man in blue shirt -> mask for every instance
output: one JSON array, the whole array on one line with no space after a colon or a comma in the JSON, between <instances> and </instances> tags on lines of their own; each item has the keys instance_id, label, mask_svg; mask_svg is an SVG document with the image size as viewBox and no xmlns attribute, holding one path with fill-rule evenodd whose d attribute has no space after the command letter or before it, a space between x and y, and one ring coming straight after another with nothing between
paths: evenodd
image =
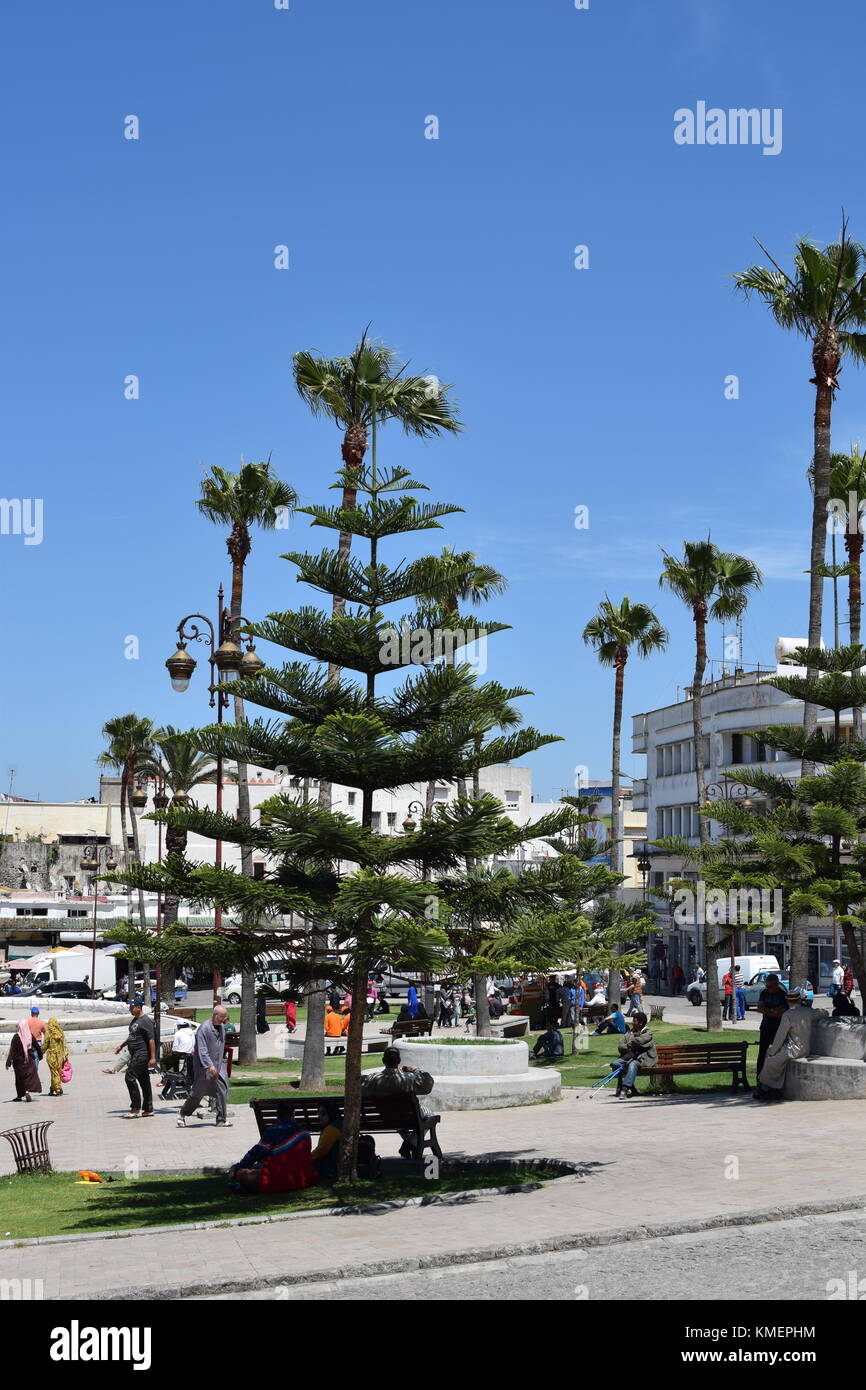
<instances>
[{"instance_id":1,"label":"man in blue shirt","mask_svg":"<svg viewBox=\"0 0 866 1390\"><path fill-rule=\"evenodd\" d=\"M627 1026L625 1018L620 1008L617 1006L602 1020L594 1031L594 1035L612 1033L626 1034Z\"/></svg>"}]
</instances>

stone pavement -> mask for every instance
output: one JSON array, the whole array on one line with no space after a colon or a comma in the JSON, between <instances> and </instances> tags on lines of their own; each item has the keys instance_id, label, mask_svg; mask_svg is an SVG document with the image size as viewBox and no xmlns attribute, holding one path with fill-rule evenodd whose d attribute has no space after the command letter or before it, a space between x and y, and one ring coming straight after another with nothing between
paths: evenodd
<instances>
[{"instance_id":1,"label":"stone pavement","mask_svg":"<svg viewBox=\"0 0 866 1390\"><path fill-rule=\"evenodd\" d=\"M348 1274L371 1265L542 1243L615 1228L627 1236L659 1223L698 1222L730 1214L842 1201L861 1206L866 1188L858 1155L866 1137L866 1107L855 1102L791 1103L769 1107L726 1093L619 1102L607 1091L590 1101L567 1090L559 1103L494 1111L445 1113L439 1135L448 1157L488 1155L572 1159L584 1165L587 1175L520 1195L481 1196L465 1203L403 1208L359 1215L305 1216L282 1222L97 1239L0 1250L0 1278L43 1278L47 1298L94 1298L136 1289L142 1297L159 1297L173 1287L209 1293L234 1283L248 1287L321 1272ZM175 1106L151 1120L122 1121L123 1079L101 1075L101 1058L80 1057L68 1096L53 1101L45 1097L15 1112L2 1102L2 1127L43 1114L57 1119L49 1134L56 1168L123 1169L132 1157L143 1171L228 1165L254 1141L255 1128L250 1111L237 1107L235 1129L218 1132L212 1124L175 1129ZM380 1136L379 1152L396 1153L398 1137ZM0 1154L6 1172L12 1167L6 1152ZM231 1220L231 1199L227 1193L226 1216Z\"/></svg>"}]
</instances>

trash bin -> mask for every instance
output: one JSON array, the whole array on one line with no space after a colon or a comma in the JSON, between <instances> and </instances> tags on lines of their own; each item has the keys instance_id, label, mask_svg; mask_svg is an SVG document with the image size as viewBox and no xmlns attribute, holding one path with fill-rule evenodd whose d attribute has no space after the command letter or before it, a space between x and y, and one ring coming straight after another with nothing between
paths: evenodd
<instances>
[{"instance_id":1,"label":"trash bin","mask_svg":"<svg viewBox=\"0 0 866 1390\"><path fill-rule=\"evenodd\" d=\"M0 1133L2 1137L8 1140L12 1148L18 1173L48 1173L52 1171L46 1136L48 1127L53 1123L52 1119L22 1126Z\"/></svg>"}]
</instances>

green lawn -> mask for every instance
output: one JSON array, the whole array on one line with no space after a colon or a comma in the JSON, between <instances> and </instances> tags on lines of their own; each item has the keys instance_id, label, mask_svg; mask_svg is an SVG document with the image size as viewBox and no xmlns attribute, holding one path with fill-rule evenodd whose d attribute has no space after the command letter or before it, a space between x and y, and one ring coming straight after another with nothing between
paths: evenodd
<instances>
[{"instance_id":1,"label":"green lawn","mask_svg":"<svg viewBox=\"0 0 866 1390\"><path fill-rule=\"evenodd\" d=\"M551 1067L561 1072L563 1085L571 1087L590 1086L608 1073L618 1056L617 1045L620 1036L607 1034L597 1037L590 1035L588 1049L569 1056L571 1032L563 1029L563 1039L566 1049L566 1057L548 1061L541 1059L535 1061L530 1057L530 1067ZM745 1041L756 1044L759 1036L758 1030L745 1027L721 1032L707 1033L705 1028L656 1023L652 1025L651 1031L657 1044ZM673 1085L678 1092L705 1091L730 1089L730 1078L725 1074L709 1074L674 1078ZM754 1082L754 1065L758 1049L750 1047L747 1056L747 1077ZM638 1090L646 1090L649 1083L638 1079ZM538 1034L525 1038L532 1049Z\"/></svg>"},{"instance_id":2,"label":"green lawn","mask_svg":"<svg viewBox=\"0 0 866 1390\"><path fill-rule=\"evenodd\" d=\"M301 1061L276 1059L263 1059L240 1068L235 1065L229 1085L229 1104L244 1105L251 1101L291 1094L297 1096L320 1093L319 1089L312 1091L291 1087L290 1082L301 1077ZM344 1089L345 1063L344 1058L325 1058L326 1091L342 1094ZM373 1069L382 1066L381 1052L362 1055L362 1069Z\"/></svg>"},{"instance_id":3,"label":"green lawn","mask_svg":"<svg viewBox=\"0 0 866 1390\"><path fill-rule=\"evenodd\" d=\"M47 1175L19 1175L0 1178L0 1238L17 1239L114 1229L138 1229L193 1221L214 1220L230 1224L239 1217L277 1211L308 1211L318 1208L432 1195L510 1184L521 1185L561 1176L557 1169L540 1167L520 1173L503 1168L444 1175L434 1182L421 1176L385 1177L336 1189L325 1186L268 1197L230 1194L226 1176L179 1174L144 1176L136 1180L120 1178L111 1183L76 1185L77 1173L55 1173Z\"/></svg>"}]
</instances>

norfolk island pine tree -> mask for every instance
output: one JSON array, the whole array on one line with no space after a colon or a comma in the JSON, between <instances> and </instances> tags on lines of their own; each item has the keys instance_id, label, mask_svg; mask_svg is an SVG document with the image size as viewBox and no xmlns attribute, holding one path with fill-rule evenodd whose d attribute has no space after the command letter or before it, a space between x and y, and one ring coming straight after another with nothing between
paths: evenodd
<instances>
[{"instance_id":1,"label":"norfolk island pine tree","mask_svg":"<svg viewBox=\"0 0 866 1390\"><path fill-rule=\"evenodd\" d=\"M447 387L433 377L410 374L392 349L368 337L369 325L348 357L325 357L310 351L298 351L292 360L296 389L313 414L331 419L342 430L342 509L354 508L357 495L356 478L365 461L374 411L378 425L390 420L398 422L406 435L427 438L461 430L458 412ZM323 980L312 978L307 990L307 1045L304 1052L302 1083L308 1090L324 1086L324 1024L325 990ZM339 533L337 554L343 560L349 560L352 543L352 533L345 531ZM318 804L330 808L333 793L329 782L319 780ZM318 932L312 949L324 958L327 953L327 932ZM345 610L345 599L337 593L332 598L332 616L339 617ZM339 680L339 667L332 666L328 676L334 684Z\"/></svg>"},{"instance_id":2,"label":"norfolk island pine tree","mask_svg":"<svg viewBox=\"0 0 866 1390\"><path fill-rule=\"evenodd\" d=\"M300 660L266 668L254 681L241 681L237 692L247 703L283 716L276 722L259 718L238 726L212 726L198 734L203 751L267 768L292 767L296 774L356 788L363 794L361 824L320 804L297 804L286 794L265 801L259 825L249 826L193 808L163 813L165 820L207 837L250 844L268 856L266 878L253 882L227 868L170 863L129 871L133 879L192 900L218 901L241 921L219 941L202 938L202 955L218 950L249 961L279 940L278 919L292 910L326 923L332 939L331 970L351 980L354 997L363 999L370 966L385 958L398 967L433 970L443 961L447 938L437 925L439 894L434 878L454 870L467 858L507 853L526 840L564 832L574 815L568 807L524 828L514 824L494 797L464 798L440 807L412 833L387 837L372 831L373 792L385 788L472 776L475 768L507 762L556 739L529 728L476 745L479 720L496 712L502 698L496 688L493 701L466 664L423 666L385 696L376 683L412 663L398 658L400 625L385 619L382 608L419 597L422 561L387 567L379 558L379 544L390 537L437 527L456 506L419 504L414 494L422 487L400 468L379 476L374 465L353 475L363 505L303 508L316 525L364 539L370 562L342 558L334 550L285 556L297 567L299 580L344 601L348 608L338 617L310 608L274 614L247 629L250 634L320 664L317 669ZM342 1179L354 1172L360 1107L363 1011L358 1010L348 1036ZM292 964L294 979L300 986L321 975L322 963L310 951L310 933L305 929L296 935L302 950ZM160 942L163 955L194 955L197 934L179 928ZM462 616L459 628L498 631L503 625ZM435 628L413 629L430 646L442 637ZM334 668L359 674L357 683L328 678ZM254 920L271 924L258 932L243 924Z\"/></svg>"}]
</instances>

